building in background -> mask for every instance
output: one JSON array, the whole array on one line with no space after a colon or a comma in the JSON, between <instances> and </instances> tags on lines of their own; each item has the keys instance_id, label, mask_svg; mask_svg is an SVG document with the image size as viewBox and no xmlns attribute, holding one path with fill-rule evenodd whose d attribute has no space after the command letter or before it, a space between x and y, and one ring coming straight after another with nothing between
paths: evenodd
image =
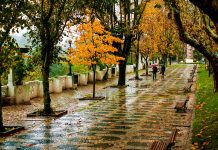
<instances>
[{"instance_id":1,"label":"building in background","mask_svg":"<svg viewBox=\"0 0 218 150\"><path fill-rule=\"evenodd\" d=\"M194 48L188 44L184 44L184 47L185 57L186 55L185 59L185 63L193 63L194 59L193 61L193 56Z\"/></svg>"}]
</instances>

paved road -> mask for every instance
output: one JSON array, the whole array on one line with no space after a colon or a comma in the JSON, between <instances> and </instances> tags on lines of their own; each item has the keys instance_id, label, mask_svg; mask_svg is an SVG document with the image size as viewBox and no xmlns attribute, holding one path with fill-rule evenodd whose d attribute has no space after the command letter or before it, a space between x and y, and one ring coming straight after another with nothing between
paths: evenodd
<instances>
[{"instance_id":1,"label":"paved road","mask_svg":"<svg viewBox=\"0 0 218 150\"><path fill-rule=\"evenodd\" d=\"M193 65L181 65L176 67L172 67L167 69L165 80L163 80L159 77L156 81L152 81L151 77L145 78L141 81L137 81L133 80L128 82L129 87L117 89L108 87L103 91L106 92L107 99L93 103L84 109L76 112L70 113L56 120L50 119L38 126L10 137L5 138L0 144L0 149L31 149L36 150L41 149L54 150L58 149L71 150L77 149L82 150L108 149L115 150L123 149L128 150L148 150L154 140L167 140L174 128L179 129L179 133L176 139L176 143L174 149L178 150L187 149L187 145L190 146L190 131L192 116L192 111L188 111L187 113L176 113L174 107L176 101L184 100L186 96L183 92L183 86L187 83L187 79ZM190 102L189 107L192 108L192 102Z\"/></svg>"}]
</instances>

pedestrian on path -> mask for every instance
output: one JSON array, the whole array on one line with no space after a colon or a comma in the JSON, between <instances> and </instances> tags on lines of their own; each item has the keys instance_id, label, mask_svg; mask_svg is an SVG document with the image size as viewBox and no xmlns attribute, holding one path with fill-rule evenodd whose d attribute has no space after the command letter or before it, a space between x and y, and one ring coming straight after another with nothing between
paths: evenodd
<instances>
[{"instance_id":1,"label":"pedestrian on path","mask_svg":"<svg viewBox=\"0 0 218 150\"><path fill-rule=\"evenodd\" d=\"M156 80L156 76L158 69L157 68L157 64L152 64L152 70L153 76L153 80Z\"/></svg>"},{"instance_id":2,"label":"pedestrian on path","mask_svg":"<svg viewBox=\"0 0 218 150\"><path fill-rule=\"evenodd\" d=\"M162 79L164 79L165 72L166 68L164 64L163 65L162 63L161 68Z\"/></svg>"}]
</instances>

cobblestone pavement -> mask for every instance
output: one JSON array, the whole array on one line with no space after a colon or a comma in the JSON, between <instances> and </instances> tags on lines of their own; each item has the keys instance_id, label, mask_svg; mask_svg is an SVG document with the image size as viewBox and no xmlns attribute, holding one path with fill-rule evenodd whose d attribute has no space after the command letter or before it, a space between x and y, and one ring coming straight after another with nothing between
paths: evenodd
<instances>
[{"instance_id":1,"label":"cobblestone pavement","mask_svg":"<svg viewBox=\"0 0 218 150\"><path fill-rule=\"evenodd\" d=\"M75 112L71 112L61 118L55 119L49 119L42 123L42 124L15 135L1 140L0 145L0 149L6 149L10 150L17 149L39 150L43 149L52 150L60 149L69 150L77 149L82 150L112 149L110 150L148 150L154 140L167 140L174 128L179 129L179 133L176 138L176 143L173 147L173 149L180 150L185 150L190 149L190 143L192 112L194 101L193 97L194 93L189 93L190 99L188 106L189 110L185 113L176 113L174 107L176 101L184 100L186 96L183 92L183 87L187 82L188 77L193 65L178 65L180 66L168 68L165 80L159 79L153 82L150 77L141 81L136 81L134 80L128 81L129 86L125 88L114 88L108 87L101 92L107 96L105 100L92 102L86 107ZM99 94L102 94L99 89Z\"/></svg>"}]
</instances>

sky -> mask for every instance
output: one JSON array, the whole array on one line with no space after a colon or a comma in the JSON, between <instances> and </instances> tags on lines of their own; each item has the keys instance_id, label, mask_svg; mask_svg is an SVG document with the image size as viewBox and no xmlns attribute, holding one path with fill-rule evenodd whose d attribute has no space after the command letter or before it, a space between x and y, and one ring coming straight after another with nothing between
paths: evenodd
<instances>
[{"instance_id":1,"label":"sky","mask_svg":"<svg viewBox=\"0 0 218 150\"><path fill-rule=\"evenodd\" d=\"M27 40L24 36L24 34L28 31L25 29L21 30L20 28L18 33L11 34L13 35L11 36L15 39L19 46L20 47L22 48L26 46L24 45L30 46L30 44L28 44Z\"/></svg>"},{"instance_id":2,"label":"sky","mask_svg":"<svg viewBox=\"0 0 218 150\"><path fill-rule=\"evenodd\" d=\"M14 33L10 35L15 39L18 44L20 48L29 47L31 47L31 43L28 43L28 37L23 36L29 31L25 28L24 29L20 29L19 28L18 33ZM66 36L64 36L62 41L57 45L62 46L63 49L65 50L69 48L69 43L68 45L69 38ZM80 34L75 32L76 28L77 27L71 27L71 31L73 36L74 36L72 40L72 47L75 40L75 37L78 37L78 34Z\"/></svg>"}]
</instances>

